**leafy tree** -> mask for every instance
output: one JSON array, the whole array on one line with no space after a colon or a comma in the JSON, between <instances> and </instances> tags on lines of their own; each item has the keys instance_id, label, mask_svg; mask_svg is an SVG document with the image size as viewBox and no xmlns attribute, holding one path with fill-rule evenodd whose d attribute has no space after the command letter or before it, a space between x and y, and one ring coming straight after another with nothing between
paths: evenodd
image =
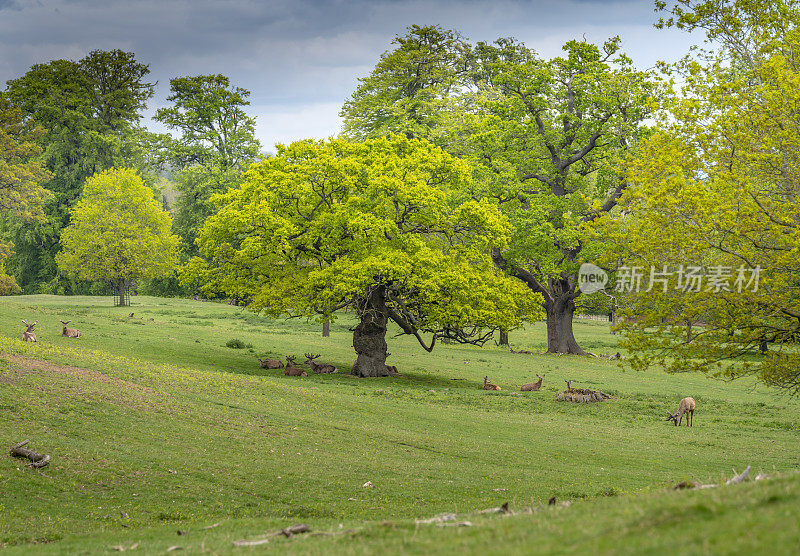
<instances>
[{"instance_id":1,"label":"leafy tree","mask_svg":"<svg viewBox=\"0 0 800 556\"><path fill-rule=\"evenodd\" d=\"M94 50L80 61L60 60L35 65L23 76L8 82L7 96L27 117L47 130L39 142L44 149L44 163L53 176L45 185L54 195L53 201L45 206L45 219L33 226L10 225L17 253L13 259L14 273L25 288L51 280L57 271L54 259L61 229L68 223L70 209L79 197L86 178L111 167L123 165L144 167L141 144L147 141L146 132L136 126L146 102L153 94L153 85L144 80L149 72L148 66L137 62L133 54L119 50L107 51Z\"/></svg>"},{"instance_id":2,"label":"leafy tree","mask_svg":"<svg viewBox=\"0 0 800 556\"><path fill-rule=\"evenodd\" d=\"M20 109L12 104L4 95L0 93L0 208L5 219L13 214L17 219L25 221L40 220L44 217L42 205L50 193L40 185L51 177L40 157L42 150L37 143L45 131L29 119L25 119ZM12 251L14 245L0 242L0 295L6 295L20 291L16 280L5 272L5 262Z\"/></svg>"},{"instance_id":3,"label":"leafy tree","mask_svg":"<svg viewBox=\"0 0 800 556\"><path fill-rule=\"evenodd\" d=\"M163 155L172 167L179 169L176 185L181 194L176 203L175 229L182 236L184 251L189 254L197 254L195 238L205 219L216 211L210 199L213 194L222 193L239 184L243 170L259 156L260 143L255 138L255 119L247 115L243 108L249 105L249 90L231 86L228 77L221 75L199 75L201 76L175 78L170 81L172 95L167 98L174 106L158 110L154 119L181 133L180 139L167 139L163 147Z\"/></svg>"},{"instance_id":4,"label":"leafy tree","mask_svg":"<svg viewBox=\"0 0 800 556\"><path fill-rule=\"evenodd\" d=\"M207 220L198 240L206 261L194 258L185 277L203 282L209 291L220 291L248 301L250 310L330 318L332 311L350 307L360 320L354 331L353 344L358 356L352 372L359 376L387 376L387 346L385 338L390 320L404 333L414 335L425 350L432 350L437 338L482 344L496 327L512 328L518 324L520 315L535 314L535 296L519 284L497 272L487 254L490 245L504 245L509 232L508 222L491 202L470 200L470 167L426 141L394 136L357 143L339 139L324 141L301 141L279 148L276 156L251 166L241 187L214 198L221 210Z\"/></svg>"},{"instance_id":5,"label":"leafy tree","mask_svg":"<svg viewBox=\"0 0 800 556\"><path fill-rule=\"evenodd\" d=\"M797 255L800 245L800 131L797 107L800 103L800 60L800 9L770 4L771 10L762 9L761 3L735 2L750 10L741 25L756 23L749 32L747 54L727 45L714 59L704 64L688 59L680 65L682 88L672 99L657 132L629 164L627 172L633 186L621 201L628 216L604 221L610 250L625 254L628 266L655 267L670 280L632 298L627 314L637 316L621 324L636 369L659 361L672 371L695 370L730 377L753 373L768 384L800 392L800 358L796 347L800 332L800 268ZM702 281L687 287L688 266L703 267ZM783 33L774 35L774 21L765 12L781 13ZM728 33L722 26L714 26L715 32Z\"/></svg>"},{"instance_id":6,"label":"leafy tree","mask_svg":"<svg viewBox=\"0 0 800 556\"><path fill-rule=\"evenodd\" d=\"M344 121L343 135L358 140L382 137L392 133L400 133L412 138L425 138L435 142L448 109L448 97L468 83L470 52L471 47L458 33L435 26L414 26L408 29L407 35L395 38L396 49L385 53L369 76L361 79L358 88L344 104L340 114Z\"/></svg>"},{"instance_id":7,"label":"leafy tree","mask_svg":"<svg viewBox=\"0 0 800 556\"><path fill-rule=\"evenodd\" d=\"M585 224L613 208L627 184L614 170L613 163L645 133L643 123L650 113L655 88L647 74L633 70L630 60L619 52L619 38L609 40L601 47L573 40L564 46L565 56L545 61L514 39L504 38L470 47L457 34L434 27L413 27L395 50L382 56L381 61L342 110L346 133L379 136L390 131L432 137L450 153L470 161L476 170L472 196L497 200L515 229L507 249L494 248L492 254L497 266L543 296L547 319L549 352L584 354L572 333L572 317L578 295L576 274L582 259L592 259L597 251L584 231ZM434 37L425 43L420 38Z\"/></svg>"},{"instance_id":8,"label":"leafy tree","mask_svg":"<svg viewBox=\"0 0 800 556\"><path fill-rule=\"evenodd\" d=\"M496 264L543 296L547 318L548 352L584 354L573 335L572 322L576 299L580 296L576 273L582 261L594 259L598 246L590 241L584 230L586 223L611 210L629 183L614 170L614 162L646 133L643 122L649 115L655 89L647 74L634 70L629 59L619 53L619 39L608 40L601 49L585 42L571 41L564 46L565 56L543 61L532 53L503 60L502 44L497 46L497 61L488 63L492 86L475 98L476 108L462 118L458 154L474 162L478 172L475 180L484 187L478 194L497 198L515 229L507 249L493 248L492 255ZM481 46L486 53L492 52L490 45Z\"/></svg>"},{"instance_id":9,"label":"leafy tree","mask_svg":"<svg viewBox=\"0 0 800 556\"><path fill-rule=\"evenodd\" d=\"M82 197L72 210L70 223L64 230L61 237L62 249L55 258L62 271L79 279L112 282L120 298L120 304L125 304L125 293L132 282L145 278L153 278L169 275L177 265L179 237L171 234L171 218L153 197L152 191L134 170L121 168L104 171L86 180Z\"/></svg>"}]
</instances>

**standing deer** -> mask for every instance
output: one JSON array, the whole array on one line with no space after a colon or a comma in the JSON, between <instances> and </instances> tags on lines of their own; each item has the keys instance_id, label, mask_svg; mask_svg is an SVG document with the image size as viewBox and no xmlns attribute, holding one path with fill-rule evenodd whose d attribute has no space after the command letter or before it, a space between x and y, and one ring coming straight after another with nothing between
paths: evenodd
<instances>
[{"instance_id":1,"label":"standing deer","mask_svg":"<svg viewBox=\"0 0 800 556\"><path fill-rule=\"evenodd\" d=\"M314 361L316 359L320 357L320 355L313 355L313 353L305 353L306 360L306 364L310 365L314 374L329 374L337 372L337 368L330 364L321 364Z\"/></svg>"},{"instance_id":2,"label":"standing deer","mask_svg":"<svg viewBox=\"0 0 800 556\"><path fill-rule=\"evenodd\" d=\"M488 380L488 376L486 376L484 380L483 390L489 390L498 391L502 389L499 386L489 382Z\"/></svg>"},{"instance_id":3,"label":"standing deer","mask_svg":"<svg viewBox=\"0 0 800 556\"><path fill-rule=\"evenodd\" d=\"M65 337L78 338L81 336L81 332L79 330L67 327L67 324L72 321L59 321L63 324L62 335Z\"/></svg>"},{"instance_id":4,"label":"standing deer","mask_svg":"<svg viewBox=\"0 0 800 556\"><path fill-rule=\"evenodd\" d=\"M686 426L693 426L693 414L696 406L694 399L690 397L686 397L680 401L678 411L675 413L667 412L667 421L673 421L676 426L680 426L680 424L685 413L687 421Z\"/></svg>"},{"instance_id":5,"label":"standing deer","mask_svg":"<svg viewBox=\"0 0 800 556\"><path fill-rule=\"evenodd\" d=\"M293 376L308 377L307 372L303 369L295 365L295 356L286 356L287 363L284 369L284 374L288 376Z\"/></svg>"},{"instance_id":6,"label":"standing deer","mask_svg":"<svg viewBox=\"0 0 800 556\"><path fill-rule=\"evenodd\" d=\"M284 368L284 364L280 360L274 359L263 359L258 358L260 363L260 367L264 369L280 369Z\"/></svg>"},{"instance_id":7,"label":"standing deer","mask_svg":"<svg viewBox=\"0 0 800 556\"><path fill-rule=\"evenodd\" d=\"M36 337L33 331L35 327L38 323L38 321L34 322L35 323L30 324L25 320L23 318L22 322L26 325L27 329L22 335L22 340L29 342L37 342Z\"/></svg>"},{"instance_id":8,"label":"standing deer","mask_svg":"<svg viewBox=\"0 0 800 556\"><path fill-rule=\"evenodd\" d=\"M541 376L537 374L539 380L535 383L528 383L521 386L521 391L539 391L542 385L544 375Z\"/></svg>"}]
</instances>

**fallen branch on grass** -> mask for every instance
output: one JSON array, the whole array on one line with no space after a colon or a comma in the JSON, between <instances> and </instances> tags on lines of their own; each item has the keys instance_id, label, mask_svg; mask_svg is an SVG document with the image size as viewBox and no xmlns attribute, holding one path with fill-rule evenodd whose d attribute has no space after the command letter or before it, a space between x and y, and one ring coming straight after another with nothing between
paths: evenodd
<instances>
[{"instance_id":1,"label":"fallen branch on grass","mask_svg":"<svg viewBox=\"0 0 800 556\"><path fill-rule=\"evenodd\" d=\"M752 467L748 465L744 471L739 475L734 476L725 483L727 485L734 484L738 484L746 480ZM735 469L734 472L735 474Z\"/></svg>"},{"instance_id":2,"label":"fallen branch on grass","mask_svg":"<svg viewBox=\"0 0 800 556\"><path fill-rule=\"evenodd\" d=\"M10 447L10 455L12 456L32 460L28 467L37 468L41 468L49 464L50 456L37 453L24 447L29 443L28 439Z\"/></svg>"},{"instance_id":3,"label":"fallen branch on grass","mask_svg":"<svg viewBox=\"0 0 800 556\"><path fill-rule=\"evenodd\" d=\"M719 486L718 484L703 484L698 482L688 481L684 481L674 486L674 489L678 490L681 489L702 489L715 488ZM743 472L725 481L725 485L739 484L747 480L752 467L748 465ZM766 476L760 473L756 478L756 480L760 480L766 478Z\"/></svg>"},{"instance_id":4,"label":"fallen branch on grass","mask_svg":"<svg viewBox=\"0 0 800 556\"><path fill-rule=\"evenodd\" d=\"M503 514L508 514L512 512L509 509L508 502L505 503L499 507L491 508L479 511L478 514L496 513Z\"/></svg>"},{"instance_id":5,"label":"fallen branch on grass","mask_svg":"<svg viewBox=\"0 0 800 556\"><path fill-rule=\"evenodd\" d=\"M282 535L289 538L301 533L311 532L310 527L304 524L297 524L269 534L259 539L247 540L238 540L233 542L233 546L255 546L268 543L274 537Z\"/></svg>"}]
</instances>

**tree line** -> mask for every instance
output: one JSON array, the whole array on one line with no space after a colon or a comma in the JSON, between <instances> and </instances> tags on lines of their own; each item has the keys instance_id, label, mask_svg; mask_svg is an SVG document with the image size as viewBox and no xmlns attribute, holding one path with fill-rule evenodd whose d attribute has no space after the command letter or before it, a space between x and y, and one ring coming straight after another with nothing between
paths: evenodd
<instances>
[{"instance_id":1,"label":"tree line","mask_svg":"<svg viewBox=\"0 0 800 556\"><path fill-rule=\"evenodd\" d=\"M800 223L795 167L798 3L791 1L680 1L655 3L662 17L655 26L703 32L711 44L673 65L644 71L634 67L615 36L598 45L580 39L565 43L562 55L547 59L513 38L473 43L457 32L437 26L413 26L397 38L342 106L343 129L337 139L297 141L266 157L254 136L256 123L246 112L248 93L219 74L171 79L169 103L154 116L176 135L155 135L141 126L141 112L154 91L146 68L131 53L95 51L79 62L60 60L36 66L9 84L0 98L5 132L18 145L5 156L29 176L2 215L7 290L77 292L92 281L111 282L110 273L90 272L80 222L95 222L108 213L82 214L102 202L80 197L139 180L157 201L160 181L168 177L180 193L166 221L151 202L148 214L165 257L148 271L145 263L123 280L143 280L163 292L234 296L254 310L332 320L344 308L357 313L355 373L366 377L388 374L385 334L390 321L430 351L438 340L482 344L531 320L547 321L547 352L586 355L572 333L573 314L580 305L621 311L620 327L635 367L661 362L673 371L693 366L710 373L754 373L770 383L797 390L795 343L800 332L794 273ZM578 271L585 262L601 265L615 282L624 268L764 268L760 290L743 292L717 288L686 291L665 280L663 289L583 295ZM108 236L145 238L147 234L116 229ZM114 202L135 203L121 191Z\"/></svg>"}]
</instances>

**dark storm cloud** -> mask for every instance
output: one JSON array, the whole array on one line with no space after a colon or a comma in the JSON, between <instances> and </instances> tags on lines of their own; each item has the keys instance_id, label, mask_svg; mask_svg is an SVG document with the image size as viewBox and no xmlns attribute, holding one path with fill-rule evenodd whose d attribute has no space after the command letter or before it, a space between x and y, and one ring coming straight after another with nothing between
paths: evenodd
<instances>
[{"instance_id":1,"label":"dark storm cloud","mask_svg":"<svg viewBox=\"0 0 800 556\"><path fill-rule=\"evenodd\" d=\"M444 0L436 3L420 0L386 1L338 1L284 0L265 2L249 0L41 0L37 2L0 1L0 83L23 74L33 64L60 58L80 59L90 50L119 48L136 53L137 59L151 66L151 78L160 82L151 109L165 102L170 77L214 73L227 74L235 84L251 90L252 113L257 114L259 135L269 149L275 140L286 141L307 136L324 136L338 132L338 109L356 86L358 77L366 75L395 36L412 24L437 24L457 30L473 41L491 41L500 36L514 36L545 56L557 55L564 41L585 36L589 41L600 42L613 35L620 34L627 50L640 66L650 66L660 57L677 57L687 49L687 38L651 28L655 18L650 1L601 1L597 0L537 1Z\"/></svg>"}]
</instances>

